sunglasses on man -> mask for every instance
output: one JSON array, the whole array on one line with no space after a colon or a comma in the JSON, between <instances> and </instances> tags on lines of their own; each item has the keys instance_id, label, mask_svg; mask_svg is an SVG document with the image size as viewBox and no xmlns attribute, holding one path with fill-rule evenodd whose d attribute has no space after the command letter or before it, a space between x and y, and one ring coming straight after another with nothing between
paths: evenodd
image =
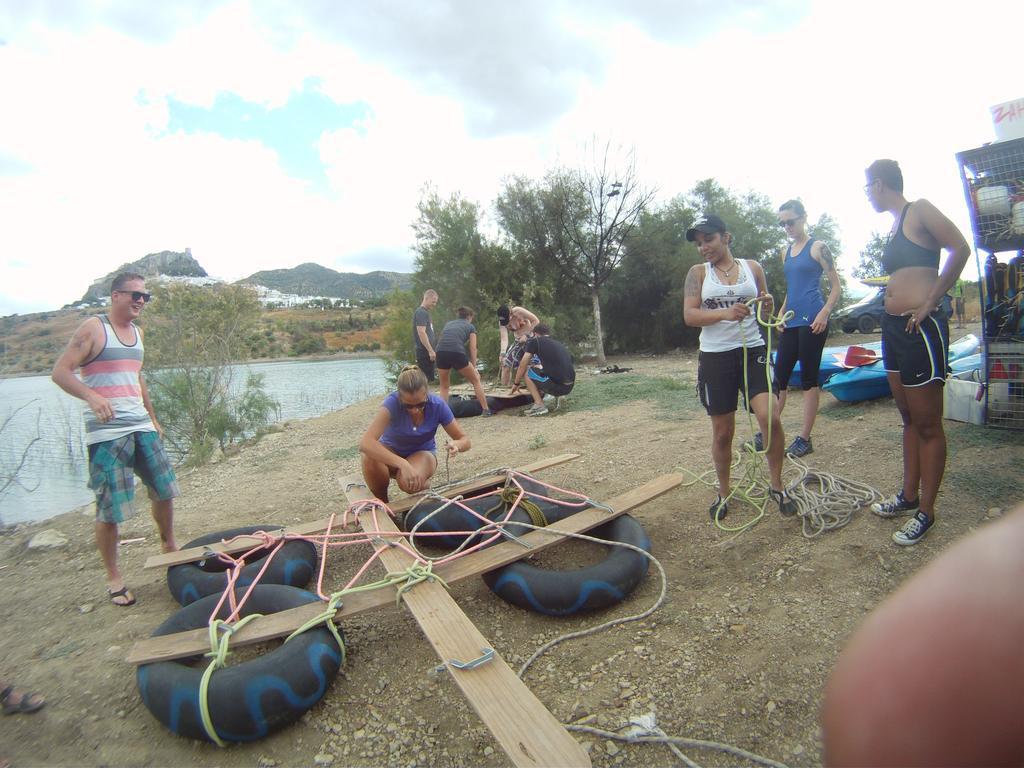
<instances>
[{"instance_id":1,"label":"sunglasses on man","mask_svg":"<svg viewBox=\"0 0 1024 768\"><path fill-rule=\"evenodd\" d=\"M115 292L130 294L133 302L137 302L141 301L144 303L148 303L153 298L150 292L118 290Z\"/></svg>"}]
</instances>

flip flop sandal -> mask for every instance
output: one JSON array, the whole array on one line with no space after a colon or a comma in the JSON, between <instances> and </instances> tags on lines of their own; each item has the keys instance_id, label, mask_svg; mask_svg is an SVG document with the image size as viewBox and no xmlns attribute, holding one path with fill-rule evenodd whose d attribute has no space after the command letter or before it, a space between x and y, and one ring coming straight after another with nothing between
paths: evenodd
<instances>
[{"instance_id":1,"label":"flip flop sandal","mask_svg":"<svg viewBox=\"0 0 1024 768\"><path fill-rule=\"evenodd\" d=\"M123 597L127 598L129 589L125 586L120 589L120 590L112 592L108 589L107 592L112 604L118 607L128 607L134 605L136 601L134 595L130 598L129 602L123 603L114 602L114 598Z\"/></svg>"},{"instance_id":2,"label":"flip flop sandal","mask_svg":"<svg viewBox=\"0 0 1024 768\"><path fill-rule=\"evenodd\" d=\"M45 700L41 700L33 704L29 702L39 694L30 692L22 695L17 704L12 704L9 700L15 689L15 686L9 686L0 693L0 702L2 702L2 707L4 715L17 714L26 714L35 712L42 708L45 704Z\"/></svg>"}]
</instances>

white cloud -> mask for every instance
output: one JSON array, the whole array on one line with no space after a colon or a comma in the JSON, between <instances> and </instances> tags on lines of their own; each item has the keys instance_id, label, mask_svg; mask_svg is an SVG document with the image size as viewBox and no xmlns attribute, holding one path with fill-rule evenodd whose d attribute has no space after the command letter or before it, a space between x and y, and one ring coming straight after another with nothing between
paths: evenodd
<instances>
[{"instance_id":1,"label":"white cloud","mask_svg":"<svg viewBox=\"0 0 1024 768\"><path fill-rule=\"evenodd\" d=\"M639 4L536 2L504 7L439 0L426 5L251 4L240 0L142 17L127 3L35 5L36 13L4 16L6 45L0 46L0 91L6 118L0 122L0 252L0 313L52 308L79 297L93 278L151 251L189 248L211 274L233 280L263 269L314 261L341 269L411 268L412 221L425 182L488 206L509 174L539 175L558 162L572 161L591 138L636 147L642 178L667 199L709 175L738 190L754 189L778 201L800 195L814 216L826 210L839 220L850 261L871 232L889 224L870 209L861 191L863 167L878 156L896 157L904 168L909 197L927 196L968 233L966 210L954 154L993 138L987 107L1021 95L1014 35L1024 18L1020 3L988 1L965 6L873 0L853 6L783 0L770 5L643 2ZM351 128L323 133L319 143L328 189L288 176L274 152L260 143L200 134L168 133L167 98L210 107L221 92L273 108L312 78L338 103L366 103L367 119ZM982 29L985 47L967 50Z\"/></svg>"}]
</instances>

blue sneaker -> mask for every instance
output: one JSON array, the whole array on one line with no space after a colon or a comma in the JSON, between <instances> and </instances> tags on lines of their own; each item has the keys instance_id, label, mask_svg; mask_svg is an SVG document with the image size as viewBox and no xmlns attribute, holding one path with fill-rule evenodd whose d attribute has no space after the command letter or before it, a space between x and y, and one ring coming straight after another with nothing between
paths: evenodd
<instances>
[{"instance_id":1,"label":"blue sneaker","mask_svg":"<svg viewBox=\"0 0 1024 768\"><path fill-rule=\"evenodd\" d=\"M919 511L919 500L911 501L906 500L901 490L891 498L885 501L872 504L871 509L874 514L884 518L893 518L899 516L913 515Z\"/></svg>"},{"instance_id":2,"label":"blue sneaker","mask_svg":"<svg viewBox=\"0 0 1024 768\"><path fill-rule=\"evenodd\" d=\"M913 517L905 523L902 529L893 534L893 539L896 544L906 546L914 545L921 540L934 524L934 520L930 520L923 512L917 511Z\"/></svg>"},{"instance_id":3,"label":"blue sneaker","mask_svg":"<svg viewBox=\"0 0 1024 768\"><path fill-rule=\"evenodd\" d=\"M806 456L814 451L811 439L805 440L802 436L798 435L794 439L792 443L787 450L786 453L796 458Z\"/></svg>"},{"instance_id":4,"label":"blue sneaker","mask_svg":"<svg viewBox=\"0 0 1024 768\"><path fill-rule=\"evenodd\" d=\"M483 410L481 414L482 417L489 417L494 416L494 414L492 410L488 409L489 410Z\"/></svg>"},{"instance_id":5,"label":"blue sneaker","mask_svg":"<svg viewBox=\"0 0 1024 768\"><path fill-rule=\"evenodd\" d=\"M763 436L761 432L757 432L754 436L753 441L745 441L742 446L746 449L751 449L758 452L764 451L764 447Z\"/></svg>"}]
</instances>

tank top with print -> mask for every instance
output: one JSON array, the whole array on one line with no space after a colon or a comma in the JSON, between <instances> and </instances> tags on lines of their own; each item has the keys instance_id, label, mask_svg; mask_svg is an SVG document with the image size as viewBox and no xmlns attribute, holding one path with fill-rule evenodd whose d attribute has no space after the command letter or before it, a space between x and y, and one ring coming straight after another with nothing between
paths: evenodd
<instances>
[{"instance_id":1,"label":"tank top with print","mask_svg":"<svg viewBox=\"0 0 1024 768\"><path fill-rule=\"evenodd\" d=\"M705 264L705 274L701 291L701 308L711 310L728 308L739 302L745 302L757 296L757 286L752 272L746 259L734 259L739 266L738 282L734 285L722 284L710 262ZM719 352L728 351L743 346L750 348L764 345L764 341L759 332L755 315L752 313L741 321L723 320L702 328L700 335L700 352Z\"/></svg>"},{"instance_id":2,"label":"tank top with print","mask_svg":"<svg viewBox=\"0 0 1024 768\"><path fill-rule=\"evenodd\" d=\"M81 367L81 377L84 384L108 400L114 412L113 418L105 423L100 423L89 407L85 408L86 445L112 440L137 431L155 431L155 427L143 404L140 381L140 373L143 363L144 351L142 339L135 324L130 325L135 338L131 345L122 344L106 316L100 316L106 342L101 352Z\"/></svg>"}]
</instances>

